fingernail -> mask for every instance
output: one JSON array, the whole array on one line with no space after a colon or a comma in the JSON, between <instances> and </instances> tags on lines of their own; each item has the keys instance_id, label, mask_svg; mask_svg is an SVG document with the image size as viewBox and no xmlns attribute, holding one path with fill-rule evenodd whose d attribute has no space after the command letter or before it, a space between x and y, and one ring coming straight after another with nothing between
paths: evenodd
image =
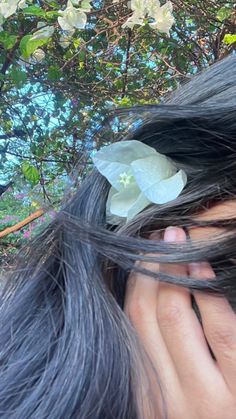
<instances>
[{"instance_id":1,"label":"fingernail","mask_svg":"<svg viewBox=\"0 0 236 419\"><path fill-rule=\"evenodd\" d=\"M164 237L164 241L168 242L172 242L177 240L178 232L178 230L174 227L170 226L165 229Z\"/></svg>"}]
</instances>

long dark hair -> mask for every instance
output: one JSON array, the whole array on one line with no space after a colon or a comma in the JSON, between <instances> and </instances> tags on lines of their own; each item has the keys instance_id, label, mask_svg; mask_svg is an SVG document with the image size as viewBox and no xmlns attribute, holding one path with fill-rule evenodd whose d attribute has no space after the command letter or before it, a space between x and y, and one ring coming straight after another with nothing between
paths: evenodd
<instances>
[{"instance_id":1,"label":"long dark hair","mask_svg":"<svg viewBox=\"0 0 236 419\"><path fill-rule=\"evenodd\" d=\"M106 225L105 216L106 200L110 186L107 180L94 169L71 200L37 238L33 239L29 246L19 254L17 267L10 276L1 296L0 307L0 415L2 419L43 418L58 419L143 419L139 390L139 380L143 372L141 359L145 355L132 327L123 310L126 281L137 260L149 260L145 253L158 253L154 261L169 263L209 260L218 278L213 281L203 281L148 272L153 277L193 289L217 293L226 296L233 304L236 299L235 264L236 252L236 219L207 222L199 221L198 225L211 225L224 226L228 232L216 240L204 242L173 244L147 238L151 232L174 224L186 228L197 224L192 217L205 207L219 201L232 200L236 194L236 55L231 55L203 71L166 98L165 104L135 107L130 111L119 110L121 117L142 118L142 122L124 139L135 139L144 142L169 157L187 172L188 183L178 198L166 204L149 206L128 223L117 226ZM136 265L135 270L143 270Z\"/></svg>"}]
</instances>

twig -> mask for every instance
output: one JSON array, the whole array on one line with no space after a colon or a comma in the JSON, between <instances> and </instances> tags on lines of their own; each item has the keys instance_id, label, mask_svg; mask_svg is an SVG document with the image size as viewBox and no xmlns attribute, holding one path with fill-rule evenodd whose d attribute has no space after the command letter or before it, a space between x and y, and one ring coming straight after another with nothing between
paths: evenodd
<instances>
[{"instance_id":1,"label":"twig","mask_svg":"<svg viewBox=\"0 0 236 419\"><path fill-rule=\"evenodd\" d=\"M4 152L7 154L9 154L18 157L25 160L34 160L35 162L35 157L21 155L21 154L9 151ZM59 160L54 159L40 158L41 163L42 162L46 162L61 163L68 163L68 161L61 159L57 159Z\"/></svg>"},{"instance_id":2,"label":"twig","mask_svg":"<svg viewBox=\"0 0 236 419\"><path fill-rule=\"evenodd\" d=\"M45 210L41 209L38 210L23 220L12 226L7 228L2 231L0 231L0 238L2 238L10 234L19 230L23 227L27 225L36 219L42 216L45 212Z\"/></svg>"},{"instance_id":3,"label":"twig","mask_svg":"<svg viewBox=\"0 0 236 419\"><path fill-rule=\"evenodd\" d=\"M131 45L132 31L129 27L128 32L127 48L126 51L126 60L125 69L123 75L124 75L123 84L123 89L121 97L123 98L124 97L126 93L126 89L128 80L128 70L130 62L130 51Z\"/></svg>"}]
</instances>

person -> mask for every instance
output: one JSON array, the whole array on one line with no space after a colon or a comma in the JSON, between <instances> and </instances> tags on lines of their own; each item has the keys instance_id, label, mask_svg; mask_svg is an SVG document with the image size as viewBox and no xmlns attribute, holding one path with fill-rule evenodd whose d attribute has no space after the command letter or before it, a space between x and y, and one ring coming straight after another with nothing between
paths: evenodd
<instances>
[{"instance_id":1,"label":"person","mask_svg":"<svg viewBox=\"0 0 236 419\"><path fill-rule=\"evenodd\" d=\"M168 408L168 418L173 419L187 418L192 419L210 418L219 419L224 418L231 419L235 418L236 412L236 314L227 299L195 292L193 294L201 314L201 324L192 306L191 295L187 289L153 280L147 280L147 276L135 272L129 277L125 301L125 311L135 327L143 344L153 363L158 369L159 377L165 388L166 403ZM143 263L143 266L158 273L160 269L169 274L189 276L196 278L215 278L215 274L210 264L205 262L176 265ZM230 219L236 216L236 200L217 205L195 218L199 220ZM209 239L216 233L224 232L224 228L214 227L197 227L189 229L189 236L192 240ZM152 393L156 392L157 397L151 407L147 405L143 418L162 418L160 410L161 402L159 388L153 377L152 386ZM164 234L164 239L168 242L183 242L187 239L185 231L178 227L167 227ZM151 239L160 239L160 233L152 233Z\"/></svg>"},{"instance_id":2,"label":"person","mask_svg":"<svg viewBox=\"0 0 236 419\"><path fill-rule=\"evenodd\" d=\"M157 105L136 106L119 114L137 121L130 133L114 147L131 147L119 161L101 160L94 158L95 166L70 202L64 205L55 218L19 255L17 267L8 279L0 298L0 415L2 419L34 418L67 419L163 419L232 419L236 417L235 301L236 219L236 55L230 55L202 71L167 97L164 102ZM120 172L132 154L138 158L129 162L129 172ZM115 189L114 171L108 168L118 169L119 185ZM139 161L142 148L151 160ZM125 188L128 184L133 186L129 196ZM154 160L160 164L156 166L145 164ZM156 172L159 184L149 173ZM104 147L103 158L109 154L108 148ZM103 169L107 175L113 184L102 174Z\"/></svg>"}]
</instances>

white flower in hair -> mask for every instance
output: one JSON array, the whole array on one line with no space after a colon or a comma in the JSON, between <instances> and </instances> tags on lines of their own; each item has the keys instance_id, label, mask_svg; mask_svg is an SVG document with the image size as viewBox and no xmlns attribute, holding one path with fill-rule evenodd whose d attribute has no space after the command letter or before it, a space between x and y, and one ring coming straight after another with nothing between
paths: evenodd
<instances>
[{"instance_id":1,"label":"white flower in hair","mask_svg":"<svg viewBox=\"0 0 236 419\"><path fill-rule=\"evenodd\" d=\"M129 221L151 203L162 204L174 200L181 192L186 184L187 180L186 173L182 170L178 170L172 160L164 155L159 153L153 148L139 141L132 140L130 141L121 141L104 147L98 151L92 159L99 172L109 181L112 186L109 192L106 208L107 221L113 224L118 224L123 220Z\"/></svg>"}]
</instances>

